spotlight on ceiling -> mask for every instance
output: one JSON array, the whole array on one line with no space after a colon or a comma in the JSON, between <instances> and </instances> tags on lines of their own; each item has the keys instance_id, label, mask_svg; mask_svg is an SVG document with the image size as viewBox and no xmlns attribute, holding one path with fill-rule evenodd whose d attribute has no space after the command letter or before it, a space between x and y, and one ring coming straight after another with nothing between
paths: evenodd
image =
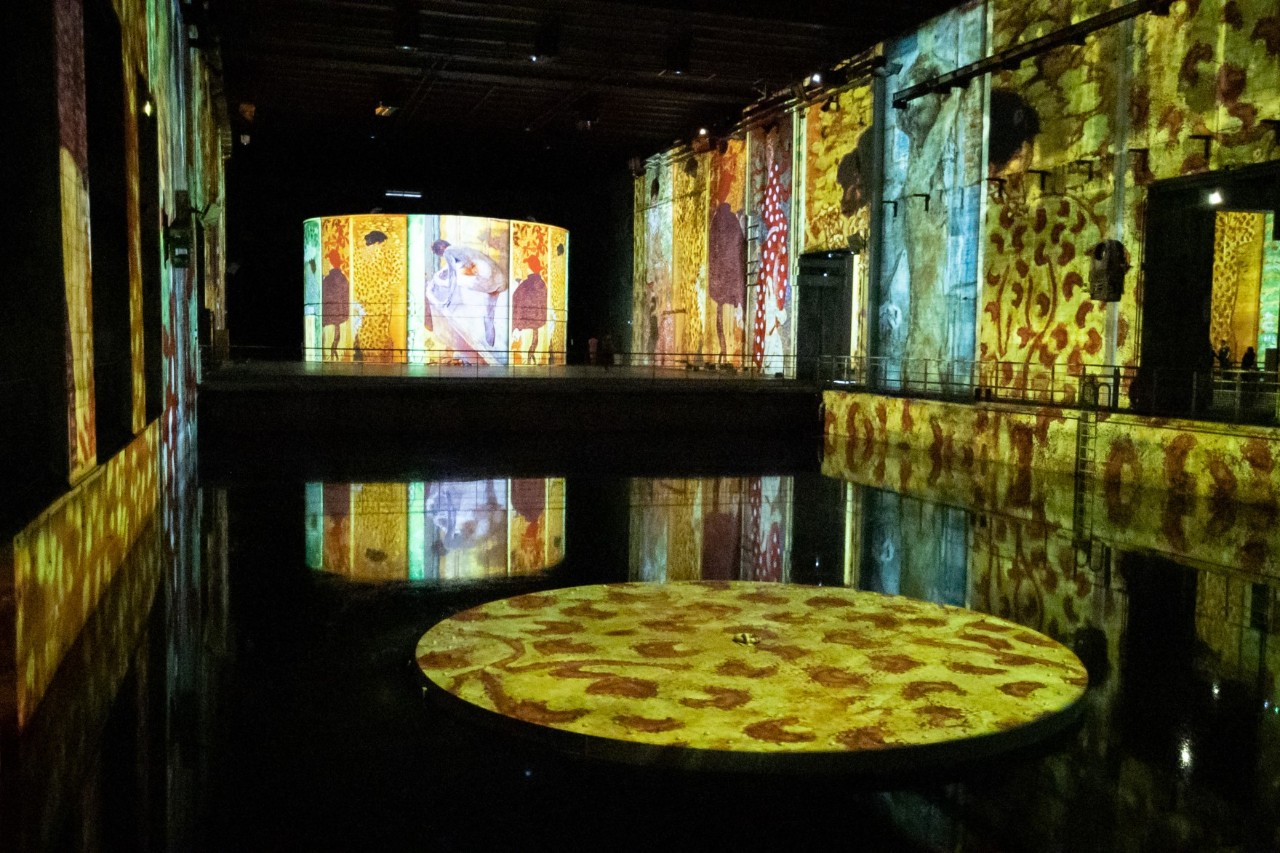
<instances>
[{"instance_id":1,"label":"spotlight on ceiling","mask_svg":"<svg viewBox=\"0 0 1280 853\"><path fill-rule=\"evenodd\" d=\"M1214 189L1208 195L1207 200L1210 205L1215 206L1223 204L1224 198L1220 190Z\"/></svg>"},{"instance_id":2,"label":"spotlight on ceiling","mask_svg":"<svg viewBox=\"0 0 1280 853\"><path fill-rule=\"evenodd\" d=\"M690 33L683 30L677 30L672 35L666 51L664 70L680 77L689 70L692 41Z\"/></svg>"},{"instance_id":3,"label":"spotlight on ceiling","mask_svg":"<svg viewBox=\"0 0 1280 853\"><path fill-rule=\"evenodd\" d=\"M704 126L698 129L698 135L701 137L706 137L709 132L708 128Z\"/></svg>"},{"instance_id":4,"label":"spotlight on ceiling","mask_svg":"<svg viewBox=\"0 0 1280 853\"><path fill-rule=\"evenodd\" d=\"M823 76L821 72L815 72L808 79L808 84L813 85L821 85L823 81Z\"/></svg>"},{"instance_id":5,"label":"spotlight on ceiling","mask_svg":"<svg viewBox=\"0 0 1280 853\"><path fill-rule=\"evenodd\" d=\"M420 34L419 23L419 15L416 0L395 0L392 21L392 37L394 46L398 49L404 51L411 51L417 48Z\"/></svg>"}]
</instances>

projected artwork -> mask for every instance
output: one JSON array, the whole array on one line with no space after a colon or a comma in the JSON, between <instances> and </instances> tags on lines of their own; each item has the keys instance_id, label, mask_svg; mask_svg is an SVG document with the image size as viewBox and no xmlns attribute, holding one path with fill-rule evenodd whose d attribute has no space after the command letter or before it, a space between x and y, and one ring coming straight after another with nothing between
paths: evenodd
<instances>
[{"instance_id":1,"label":"projected artwork","mask_svg":"<svg viewBox=\"0 0 1280 853\"><path fill-rule=\"evenodd\" d=\"M749 138L750 160L750 201L753 239L757 241L752 254L758 272L757 281L750 294L753 317L751 329L751 365L754 369L774 373L786 370L786 358L794 354L791 278L791 209L793 187L792 154L792 116L787 114L768 126L752 130Z\"/></svg>"},{"instance_id":2,"label":"projected artwork","mask_svg":"<svg viewBox=\"0 0 1280 853\"><path fill-rule=\"evenodd\" d=\"M983 92L976 88L917 98L902 109L884 111L884 157L881 273L879 293L871 309L878 324L875 355L889 359L889 382L900 365L899 359L930 359L936 370L955 369L965 376L974 353L979 218L983 177L982 162ZM900 90L980 58L985 29L984 6L972 3L933 20L890 46L889 65L901 69L886 81L889 91Z\"/></svg>"},{"instance_id":3,"label":"projected artwork","mask_svg":"<svg viewBox=\"0 0 1280 853\"><path fill-rule=\"evenodd\" d=\"M828 108L826 102L810 105L805 116L805 214L803 240L805 251L846 248L861 252L867 247L874 143L872 86L867 83L840 92Z\"/></svg>"},{"instance_id":4,"label":"projected artwork","mask_svg":"<svg viewBox=\"0 0 1280 853\"><path fill-rule=\"evenodd\" d=\"M306 220L303 234L304 344L307 361L339 361L497 365L565 363L567 317L568 231L536 223L461 216L371 214Z\"/></svg>"},{"instance_id":5,"label":"projected artwork","mask_svg":"<svg viewBox=\"0 0 1280 853\"><path fill-rule=\"evenodd\" d=\"M90 268L88 163L83 25L83 11L80 3L63 0L55 4L55 42L58 97L59 159L63 280L66 308L64 320L66 373L69 479L74 482L90 471L97 461L93 360L92 293Z\"/></svg>"},{"instance_id":6,"label":"projected artwork","mask_svg":"<svg viewBox=\"0 0 1280 853\"><path fill-rule=\"evenodd\" d=\"M726 141L723 150L711 154L708 197L710 210L707 239L708 266L702 353L710 363L742 366L744 323L746 240L744 224L746 216L746 145L744 140L733 139Z\"/></svg>"},{"instance_id":7,"label":"projected artwork","mask_svg":"<svg viewBox=\"0 0 1280 853\"><path fill-rule=\"evenodd\" d=\"M702 750L689 766L730 768L734 753L750 753L756 772L767 754L822 754L869 769L881 760L900 770L911 757L909 749L948 746L971 739L966 748L983 752L1027 742L1028 731L1002 743L1024 725L1055 726L1054 717L1077 708L1089 680L1085 667L1070 650L1047 636L981 612L841 588L735 582L578 586L491 602L438 623L418 643L416 660L432 684L475 706L523 722L605 740L591 745L592 754L623 756L626 743ZM675 761L646 750L636 754L650 763Z\"/></svg>"},{"instance_id":8,"label":"projected artwork","mask_svg":"<svg viewBox=\"0 0 1280 853\"><path fill-rule=\"evenodd\" d=\"M1060 396L1073 400L1078 380L1067 378L1068 370L1048 374L1048 365L1064 364L1073 368L1105 361L1107 307L1090 299L1086 283L1085 251L1112 233L1114 173L1090 164L1102 152L1113 150L1116 139L1116 101L1123 86L1118 61L1126 42L1122 29L1103 29L1086 44L993 76L988 111L988 192L979 355L985 361L997 361L999 384L1047 392L1052 379ZM993 7L993 45L997 50L1020 41L1028 30L1069 24L1069 7L1026 7L1010 4ZM1115 343L1119 347L1128 339L1128 325L1121 323Z\"/></svg>"},{"instance_id":9,"label":"projected artwork","mask_svg":"<svg viewBox=\"0 0 1280 853\"><path fill-rule=\"evenodd\" d=\"M672 291L673 261L672 165L664 161L649 164L643 177L636 180L635 257L630 350L635 353L652 354L676 351Z\"/></svg>"},{"instance_id":10,"label":"projected artwork","mask_svg":"<svg viewBox=\"0 0 1280 853\"><path fill-rule=\"evenodd\" d=\"M1245 351L1258 345L1264 249L1267 235L1265 231L1266 218L1262 213L1243 211L1221 211L1216 214L1210 316L1210 338L1207 343L1216 351L1225 345L1231 363L1239 365Z\"/></svg>"},{"instance_id":11,"label":"projected artwork","mask_svg":"<svg viewBox=\"0 0 1280 853\"><path fill-rule=\"evenodd\" d=\"M310 567L364 581L391 581L460 580L536 573L559 563L565 556L565 481L561 479L495 479L471 481L387 483L309 483L306 488L307 563Z\"/></svg>"},{"instance_id":12,"label":"projected artwork","mask_svg":"<svg viewBox=\"0 0 1280 853\"><path fill-rule=\"evenodd\" d=\"M636 479L631 484L630 577L634 580L658 581L677 580L743 580L782 581L788 579L793 480L783 476L740 478L672 479Z\"/></svg>"}]
</instances>

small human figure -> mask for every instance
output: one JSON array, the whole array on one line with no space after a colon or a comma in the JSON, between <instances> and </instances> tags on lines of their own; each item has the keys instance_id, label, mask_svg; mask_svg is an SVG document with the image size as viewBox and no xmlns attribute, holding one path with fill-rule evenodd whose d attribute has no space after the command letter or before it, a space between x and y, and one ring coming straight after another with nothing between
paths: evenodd
<instances>
[{"instance_id":1,"label":"small human figure","mask_svg":"<svg viewBox=\"0 0 1280 853\"><path fill-rule=\"evenodd\" d=\"M1230 369L1231 365L1231 353L1229 345L1227 341L1223 340L1220 347L1217 352L1217 360L1220 369L1224 371Z\"/></svg>"},{"instance_id":2,"label":"small human figure","mask_svg":"<svg viewBox=\"0 0 1280 853\"><path fill-rule=\"evenodd\" d=\"M1246 410L1251 408L1257 396L1257 390L1255 384L1260 377L1256 369L1256 354L1253 347L1248 347L1242 356L1240 364L1240 375L1243 385L1241 389L1242 403Z\"/></svg>"},{"instance_id":3,"label":"small human figure","mask_svg":"<svg viewBox=\"0 0 1280 853\"><path fill-rule=\"evenodd\" d=\"M606 334L601 343L601 349L600 354L603 365L606 370L612 365L615 353L613 341L611 335Z\"/></svg>"},{"instance_id":4,"label":"small human figure","mask_svg":"<svg viewBox=\"0 0 1280 853\"><path fill-rule=\"evenodd\" d=\"M596 336L591 336L588 341L588 358L589 364L593 365L598 364L599 340Z\"/></svg>"}]
</instances>

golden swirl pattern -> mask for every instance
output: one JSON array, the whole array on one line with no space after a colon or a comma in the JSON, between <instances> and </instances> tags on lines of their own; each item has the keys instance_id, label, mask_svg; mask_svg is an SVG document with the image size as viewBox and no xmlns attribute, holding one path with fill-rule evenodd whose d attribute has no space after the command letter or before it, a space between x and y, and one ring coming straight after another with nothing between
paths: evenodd
<instances>
[{"instance_id":1,"label":"golden swirl pattern","mask_svg":"<svg viewBox=\"0 0 1280 853\"><path fill-rule=\"evenodd\" d=\"M1087 685L1086 669L1072 652L1048 637L1014 623L973 611L855 590L741 582L697 582L656 585L637 583L573 587L492 602L445 619L420 638L417 661L431 683L472 705L522 721L582 735L648 745L753 753L858 751L941 744L1005 732L1056 716L1076 705ZM743 634L754 636L756 643L740 643Z\"/></svg>"}]
</instances>

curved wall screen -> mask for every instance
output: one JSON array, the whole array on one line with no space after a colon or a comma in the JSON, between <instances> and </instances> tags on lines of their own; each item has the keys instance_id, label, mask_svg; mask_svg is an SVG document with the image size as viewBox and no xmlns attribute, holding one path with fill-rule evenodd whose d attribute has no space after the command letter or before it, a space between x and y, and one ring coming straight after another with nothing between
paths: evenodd
<instances>
[{"instance_id":1,"label":"curved wall screen","mask_svg":"<svg viewBox=\"0 0 1280 853\"><path fill-rule=\"evenodd\" d=\"M520 365L565 363L567 320L568 230L545 224L468 216L369 214L308 219L304 223L304 353L307 361L355 361L399 363Z\"/></svg>"}]
</instances>

